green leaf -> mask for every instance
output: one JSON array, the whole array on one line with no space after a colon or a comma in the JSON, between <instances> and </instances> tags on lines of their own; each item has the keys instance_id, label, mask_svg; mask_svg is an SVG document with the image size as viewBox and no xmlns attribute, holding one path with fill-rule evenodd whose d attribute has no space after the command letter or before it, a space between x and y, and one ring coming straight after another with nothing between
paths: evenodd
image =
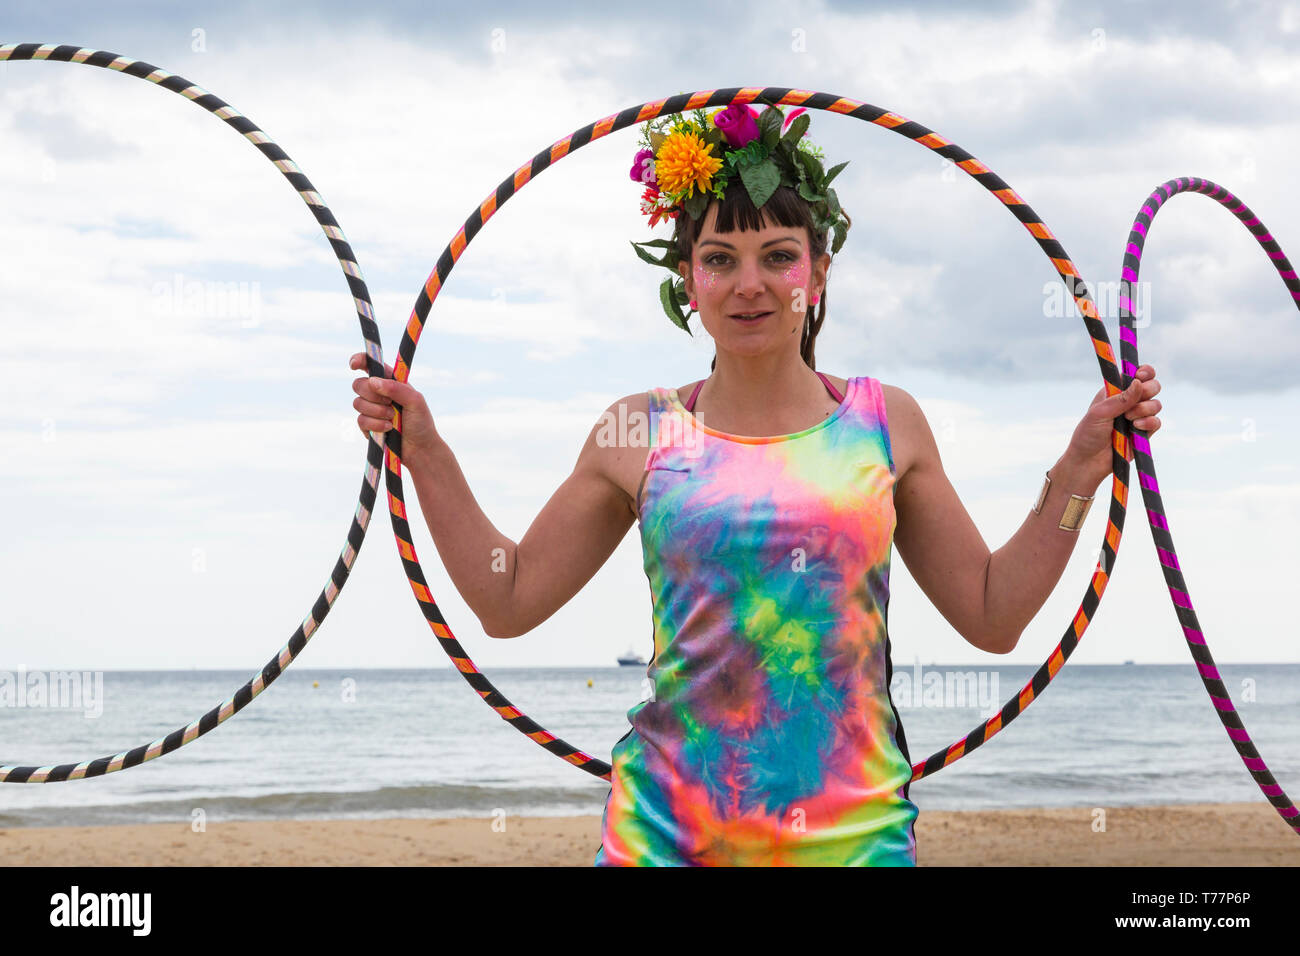
<instances>
[{"instance_id":1,"label":"green leaf","mask_svg":"<svg viewBox=\"0 0 1300 956\"><path fill-rule=\"evenodd\" d=\"M675 325L692 335L687 320L689 316L683 316L680 312L672 279L668 278L664 280L660 287L660 293L661 303L665 312Z\"/></svg>"},{"instance_id":2,"label":"green leaf","mask_svg":"<svg viewBox=\"0 0 1300 956\"><path fill-rule=\"evenodd\" d=\"M832 255L837 254L840 250L846 238L847 226L842 219L834 224L833 229L834 236L832 244Z\"/></svg>"},{"instance_id":3,"label":"green leaf","mask_svg":"<svg viewBox=\"0 0 1300 956\"><path fill-rule=\"evenodd\" d=\"M734 168L740 168L747 165L756 165L764 161L767 157L767 153L760 140L754 140L738 150L734 150L727 154L727 162Z\"/></svg>"},{"instance_id":4,"label":"green leaf","mask_svg":"<svg viewBox=\"0 0 1300 956\"><path fill-rule=\"evenodd\" d=\"M793 120L789 128L781 140L792 148L796 147L798 141L804 134L807 130L810 124L810 118L807 112L801 114Z\"/></svg>"},{"instance_id":5,"label":"green leaf","mask_svg":"<svg viewBox=\"0 0 1300 956\"><path fill-rule=\"evenodd\" d=\"M780 139L780 131L784 118L782 113L774 107L769 107L760 114L758 121L760 132L760 140L765 152L769 152L775 148Z\"/></svg>"},{"instance_id":6,"label":"green leaf","mask_svg":"<svg viewBox=\"0 0 1300 956\"><path fill-rule=\"evenodd\" d=\"M823 182L823 185L828 185L848 164L848 160L831 168L828 172Z\"/></svg>"},{"instance_id":7,"label":"green leaf","mask_svg":"<svg viewBox=\"0 0 1300 956\"><path fill-rule=\"evenodd\" d=\"M722 151L720 148L725 140L724 133L715 126L709 126L706 130L700 137L702 141L715 147L719 147L714 150L715 155L720 155Z\"/></svg>"},{"instance_id":8,"label":"green leaf","mask_svg":"<svg viewBox=\"0 0 1300 956\"><path fill-rule=\"evenodd\" d=\"M822 197L808 182L800 182L797 189L799 195L808 202L813 203L819 201Z\"/></svg>"},{"instance_id":9,"label":"green leaf","mask_svg":"<svg viewBox=\"0 0 1300 956\"><path fill-rule=\"evenodd\" d=\"M833 189L826 189L826 198L829 214L834 218L838 218L841 212L841 208L835 190Z\"/></svg>"},{"instance_id":10,"label":"green leaf","mask_svg":"<svg viewBox=\"0 0 1300 956\"><path fill-rule=\"evenodd\" d=\"M791 165L797 178L797 183L805 183L809 182L807 172L803 164L795 160Z\"/></svg>"},{"instance_id":11,"label":"green leaf","mask_svg":"<svg viewBox=\"0 0 1300 956\"><path fill-rule=\"evenodd\" d=\"M639 246L645 245L655 245L658 243L667 243L667 240L656 240L652 242L639 243L633 242L631 244L640 259L649 264L658 266L671 267L667 260L667 256L657 259Z\"/></svg>"},{"instance_id":12,"label":"green leaf","mask_svg":"<svg viewBox=\"0 0 1300 956\"><path fill-rule=\"evenodd\" d=\"M775 162L770 160L759 165L753 166L742 166L740 170L740 176L755 208L761 208L776 190L780 184L780 173Z\"/></svg>"},{"instance_id":13,"label":"green leaf","mask_svg":"<svg viewBox=\"0 0 1300 956\"><path fill-rule=\"evenodd\" d=\"M685 209L687 213L692 219L697 220L702 216L708 204L710 198L708 194L696 190L683 203Z\"/></svg>"},{"instance_id":14,"label":"green leaf","mask_svg":"<svg viewBox=\"0 0 1300 956\"><path fill-rule=\"evenodd\" d=\"M823 178L823 171L819 162L814 156L802 150L795 150L795 156L798 162L805 172L806 176L812 183L819 183Z\"/></svg>"}]
</instances>

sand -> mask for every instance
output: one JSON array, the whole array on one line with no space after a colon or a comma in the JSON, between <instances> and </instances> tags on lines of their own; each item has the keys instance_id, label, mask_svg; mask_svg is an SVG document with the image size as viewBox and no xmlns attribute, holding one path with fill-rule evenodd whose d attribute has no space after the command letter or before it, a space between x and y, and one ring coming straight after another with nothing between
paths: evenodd
<instances>
[{"instance_id":1,"label":"sand","mask_svg":"<svg viewBox=\"0 0 1300 956\"><path fill-rule=\"evenodd\" d=\"M308 820L209 823L203 832L193 832L189 823L0 829L0 865L80 866L257 866L261 865L590 866L600 841L599 816L432 819ZM1031 865L1122 866L1263 866L1300 865L1300 839L1268 803L1262 803L1198 804L1106 809L1104 831L1094 829L1094 808L975 811L922 811L915 825L919 866Z\"/></svg>"}]
</instances>

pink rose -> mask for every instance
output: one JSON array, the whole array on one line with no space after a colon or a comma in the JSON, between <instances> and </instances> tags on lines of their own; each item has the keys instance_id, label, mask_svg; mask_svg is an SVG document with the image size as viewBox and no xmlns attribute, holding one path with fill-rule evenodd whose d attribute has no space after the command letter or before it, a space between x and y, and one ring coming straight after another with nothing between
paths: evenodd
<instances>
[{"instance_id":1,"label":"pink rose","mask_svg":"<svg viewBox=\"0 0 1300 956\"><path fill-rule=\"evenodd\" d=\"M732 148L739 148L758 138L760 133L755 114L747 104L732 104L715 115L714 124L723 134Z\"/></svg>"},{"instance_id":2,"label":"pink rose","mask_svg":"<svg viewBox=\"0 0 1300 956\"><path fill-rule=\"evenodd\" d=\"M806 112L806 108L801 107L801 108L795 110L786 117L783 126L783 130L787 129L792 121L800 114Z\"/></svg>"}]
</instances>

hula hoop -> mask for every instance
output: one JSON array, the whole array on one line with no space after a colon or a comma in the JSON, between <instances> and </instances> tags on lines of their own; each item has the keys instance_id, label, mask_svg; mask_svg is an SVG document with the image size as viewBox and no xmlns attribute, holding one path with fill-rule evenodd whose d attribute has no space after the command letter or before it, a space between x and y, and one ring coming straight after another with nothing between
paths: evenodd
<instances>
[{"instance_id":1,"label":"hula hoop","mask_svg":"<svg viewBox=\"0 0 1300 956\"><path fill-rule=\"evenodd\" d=\"M128 768L172 752L214 729L252 701L283 672L302 650L329 611L345 583L359 551L374 507L383 447L372 432L368 437L367 462L359 500L345 543L324 589L290 639L268 663L236 692L195 721L149 743L119 753L84 762L44 766L0 766L0 783L44 783L98 776ZM199 86L142 61L133 60L105 51L95 51L68 45L0 44L0 61L52 60L105 68L148 81L180 95L218 117L252 143L283 174L308 207L328 239L342 269L355 304L366 346L369 375L385 376L378 330L369 293L353 253L335 218L309 180L287 154L247 117Z\"/></svg>"},{"instance_id":2,"label":"hula hoop","mask_svg":"<svg viewBox=\"0 0 1300 956\"><path fill-rule=\"evenodd\" d=\"M1255 782L1284 819L1300 836L1300 814L1275 779L1258 753L1222 681L1197 618L1178 561L1156 477L1150 446L1146 436L1139 431L1133 438L1140 487L1147 510L1148 521L1170 596L1187 644L1205 688L1228 735ZM1225 188L1198 177L1183 177L1164 183L1148 196L1135 219L1126 243L1119 296L1121 355L1126 375L1131 376L1138 368L1136 330L1129 307L1131 284L1137 282L1145 240L1154 217L1167 199L1184 192L1204 194L1217 201L1235 215L1260 244L1281 277L1296 304L1300 309L1300 284L1296 272L1263 222L1241 201Z\"/></svg>"},{"instance_id":3,"label":"hula hoop","mask_svg":"<svg viewBox=\"0 0 1300 956\"><path fill-rule=\"evenodd\" d=\"M572 152L614 131L658 117L701 108L756 102L819 109L859 119L904 136L950 161L994 195L1033 237L1071 293L1097 355L1108 396L1127 388L1137 367L1137 345L1130 312L1122 311L1122 375L1088 289L1059 241L1026 202L1007 183L962 148L920 124L889 111L837 95L786 88L729 88L688 93L634 106L584 126L535 155L506 179L474 209L439 257L416 300L398 350L393 377L405 383L432 304L465 248L498 209L537 175ZM1262 792L1299 836L1300 813L1273 778L1255 749L1221 681L1191 607L1158 491L1147 437L1121 415L1113 432L1112 502L1100 558L1083 599L1061 641L1023 689L995 715L952 745L913 765L913 781L953 763L990 739L1032 703L1060 670L1084 634L1104 593L1120 542L1128 497L1128 446L1133 445L1151 526L1175 608L1204 682L1228 734ZM416 554L407 520L401 469L401 410L399 405L387 446L386 486L396 543L413 593L438 642L462 676L505 721L562 759L599 778L610 780L611 765L578 750L546 730L513 705L476 666L458 642L430 593ZM1130 236L1125 262L1124 282L1136 279L1141 240L1153 214L1145 205ZM1271 236L1261 239L1300 308L1300 282ZM1259 236L1265 227L1242 205L1233 211ZM1190 181L1218 189L1204 180ZM1127 294L1119 301L1125 310Z\"/></svg>"}]
</instances>

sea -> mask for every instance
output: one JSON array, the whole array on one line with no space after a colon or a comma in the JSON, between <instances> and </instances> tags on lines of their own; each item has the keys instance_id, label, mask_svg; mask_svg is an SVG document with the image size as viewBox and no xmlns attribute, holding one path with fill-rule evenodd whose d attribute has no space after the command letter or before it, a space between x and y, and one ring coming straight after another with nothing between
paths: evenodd
<instances>
[{"instance_id":1,"label":"sea","mask_svg":"<svg viewBox=\"0 0 1300 956\"><path fill-rule=\"evenodd\" d=\"M175 752L100 777L46 784L0 784L0 828L171 822L346 818L600 815L609 784L561 760L507 724L451 669L330 670L292 667L234 717ZM909 796L922 811L1028 807L1097 807L1265 800L1232 745L1190 660L1183 664L1066 665L1038 699L988 742L946 768L910 784ZM89 674L81 698L8 694L0 703L0 764L44 766L92 759L131 749L186 725L231 695L253 675L247 671L103 671L97 700ZM487 675L515 706L577 749L608 762L611 748L630 729L626 712L650 693L644 667L503 668ZM983 667L896 662L892 690L912 763L944 749L976 727L1026 684L1035 667ZM1222 664L1225 683L1262 757L1291 799L1300 799L1300 664Z\"/></svg>"}]
</instances>

